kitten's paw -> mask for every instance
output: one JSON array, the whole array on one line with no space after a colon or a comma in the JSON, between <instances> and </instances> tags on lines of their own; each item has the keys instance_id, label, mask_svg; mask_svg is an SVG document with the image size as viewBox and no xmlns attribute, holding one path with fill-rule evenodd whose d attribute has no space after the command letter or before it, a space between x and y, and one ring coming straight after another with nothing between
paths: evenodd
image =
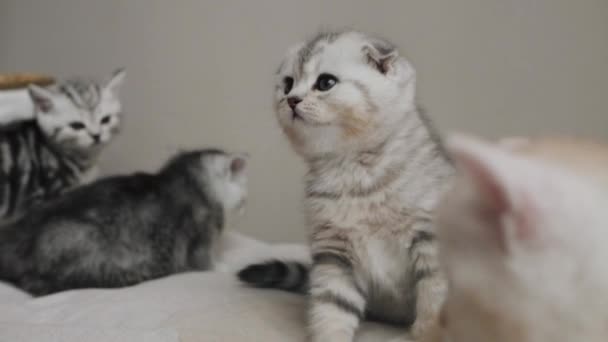
<instances>
[{"instance_id":1,"label":"kitten's paw","mask_svg":"<svg viewBox=\"0 0 608 342\"><path fill-rule=\"evenodd\" d=\"M424 341L426 336L428 336L430 333L435 328L434 321L430 320L416 320L412 326L410 330L411 340L416 341Z\"/></svg>"}]
</instances>

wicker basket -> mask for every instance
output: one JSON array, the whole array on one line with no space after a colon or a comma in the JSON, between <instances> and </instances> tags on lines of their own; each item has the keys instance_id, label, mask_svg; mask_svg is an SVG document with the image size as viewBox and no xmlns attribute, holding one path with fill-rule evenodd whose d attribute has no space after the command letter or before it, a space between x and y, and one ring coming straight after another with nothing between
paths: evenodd
<instances>
[{"instance_id":1,"label":"wicker basket","mask_svg":"<svg viewBox=\"0 0 608 342\"><path fill-rule=\"evenodd\" d=\"M10 129L20 122L34 118L34 107L26 87L32 84L43 86L51 85L55 82L54 78L46 75L30 73L13 73L11 74L0 74L0 131Z\"/></svg>"},{"instance_id":2,"label":"wicker basket","mask_svg":"<svg viewBox=\"0 0 608 342\"><path fill-rule=\"evenodd\" d=\"M24 88L30 84L34 84L42 86L46 86L51 84L55 82L54 78L50 76L42 74L30 73L12 73L10 74L0 74L0 90L6 90Z\"/></svg>"}]
</instances>

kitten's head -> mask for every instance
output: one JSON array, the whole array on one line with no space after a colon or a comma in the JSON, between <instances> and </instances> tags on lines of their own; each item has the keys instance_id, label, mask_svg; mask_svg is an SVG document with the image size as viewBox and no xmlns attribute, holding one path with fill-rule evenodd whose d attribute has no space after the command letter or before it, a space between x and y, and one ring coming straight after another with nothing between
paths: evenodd
<instances>
[{"instance_id":1,"label":"kitten's head","mask_svg":"<svg viewBox=\"0 0 608 342\"><path fill-rule=\"evenodd\" d=\"M441 260L449 281L450 289L444 308L445 330L451 342L512 341L601 341L608 337L608 273L604 264L608 258L608 229L608 187L593 175L586 166L583 170L571 161L595 157L585 148L573 149L573 156L547 156L543 151L522 153L466 138L454 138L447 144L460 173L453 190L447 194L439 207L437 220L441 247ZM608 163L602 165L598 163L593 167L602 169L604 174L608 172ZM608 148L604 153L604 161L608 155Z\"/></svg>"},{"instance_id":2,"label":"kitten's head","mask_svg":"<svg viewBox=\"0 0 608 342\"><path fill-rule=\"evenodd\" d=\"M29 92L35 106L36 116L39 127L51 143L65 151L70 151L85 155L97 151L111 140L120 127L122 106L119 97L119 93L125 77L125 71L121 69L115 72L109 80L103 83L87 80L78 79L68 80L46 88L33 85L29 87Z\"/></svg>"},{"instance_id":3,"label":"kitten's head","mask_svg":"<svg viewBox=\"0 0 608 342\"><path fill-rule=\"evenodd\" d=\"M409 63L400 55L395 46L383 40L357 32L349 31L338 33L325 33L290 49L277 71L274 105L278 121L297 152L306 158L327 154L370 148L371 144L383 139L392 132L405 115L414 108L415 72Z\"/></svg>"},{"instance_id":4,"label":"kitten's head","mask_svg":"<svg viewBox=\"0 0 608 342\"><path fill-rule=\"evenodd\" d=\"M234 211L241 212L244 208L247 195L247 177L246 173L247 155L242 153L234 154L215 149L207 149L181 153L168 162L164 169L164 173L180 179L184 179L189 178L195 180L200 192L210 200L220 204L228 212Z\"/></svg>"}]
</instances>

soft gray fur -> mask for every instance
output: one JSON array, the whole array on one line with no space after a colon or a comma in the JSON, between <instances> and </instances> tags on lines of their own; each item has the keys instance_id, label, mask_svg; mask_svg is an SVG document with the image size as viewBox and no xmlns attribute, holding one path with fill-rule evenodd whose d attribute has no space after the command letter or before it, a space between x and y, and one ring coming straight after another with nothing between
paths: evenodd
<instances>
[{"instance_id":1,"label":"soft gray fur","mask_svg":"<svg viewBox=\"0 0 608 342\"><path fill-rule=\"evenodd\" d=\"M35 295L42 295L70 289L92 287L121 287L180 272L209 269L212 265L212 248L224 228L225 213L243 207L246 194L245 161L242 157L228 154L218 150L200 150L180 154L172 159L156 174L137 173L132 175L110 177L76 189L31 211L27 216L0 230L0 277Z\"/></svg>"}]
</instances>

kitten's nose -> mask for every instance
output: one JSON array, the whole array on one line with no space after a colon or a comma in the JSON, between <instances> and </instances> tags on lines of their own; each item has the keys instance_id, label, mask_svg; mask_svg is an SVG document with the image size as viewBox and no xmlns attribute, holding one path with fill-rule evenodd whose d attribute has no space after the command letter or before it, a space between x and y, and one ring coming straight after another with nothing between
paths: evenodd
<instances>
[{"instance_id":1,"label":"kitten's nose","mask_svg":"<svg viewBox=\"0 0 608 342\"><path fill-rule=\"evenodd\" d=\"M100 141L100 134L91 134L91 136L94 142L97 143Z\"/></svg>"},{"instance_id":2,"label":"kitten's nose","mask_svg":"<svg viewBox=\"0 0 608 342\"><path fill-rule=\"evenodd\" d=\"M298 103L302 102L302 99L294 96L295 97L289 97L287 100L288 104L292 110L296 107Z\"/></svg>"}]
</instances>

